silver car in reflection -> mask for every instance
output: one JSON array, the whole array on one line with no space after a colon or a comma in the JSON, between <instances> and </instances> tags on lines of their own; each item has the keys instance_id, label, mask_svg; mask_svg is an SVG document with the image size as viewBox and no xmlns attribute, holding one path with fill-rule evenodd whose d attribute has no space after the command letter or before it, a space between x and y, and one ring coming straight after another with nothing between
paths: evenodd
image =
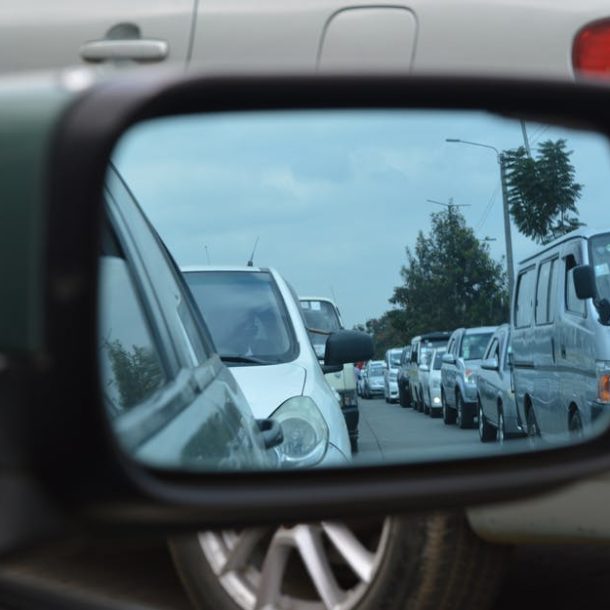
<instances>
[{"instance_id":1,"label":"silver car in reflection","mask_svg":"<svg viewBox=\"0 0 610 610\"><path fill-rule=\"evenodd\" d=\"M441 375L442 357L446 350L444 347L434 349L429 354L426 365L420 365L420 376L422 391L423 409L424 413L433 417L439 417L442 413L441 388Z\"/></svg>"},{"instance_id":2,"label":"silver car in reflection","mask_svg":"<svg viewBox=\"0 0 610 610\"><path fill-rule=\"evenodd\" d=\"M454 331L449 340L446 353L442 358L441 377L442 407L443 417L445 424L456 424L461 428L467 428L472 427L477 413L477 392L475 378L475 372L479 365L491 337L497 327L477 327L475 328L461 328Z\"/></svg>"},{"instance_id":3,"label":"silver car in reflection","mask_svg":"<svg viewBox=\"0 0 610 610\"><path fill-rule=\"evenodd\" d=\"M351 459L352 452L345 420L336 393L327 382L307 332L296 293L275 269L249 266L191 266L183 268L183 275L206 322L221 359L231 370L256 417L273 419L281 424L285 439L278 449L281 465L287 467L309 467L319 465L346 465Z\"/></svg>"},{"instance_id":4,"label":"silver car in reflection","mask_svg":"<svg viewBox=\"0 0 610 610\"><path fill-rule=\"evenodd\" d=\"M511 361L511 329L509 324L502 324L492 336L479 368L475 371L478 405L478 429L481 442L485 442L497 440L501 442L508 438L522 436L525 432L524 422L519 419L516 408Z\"/></svg>"}]
</instances>

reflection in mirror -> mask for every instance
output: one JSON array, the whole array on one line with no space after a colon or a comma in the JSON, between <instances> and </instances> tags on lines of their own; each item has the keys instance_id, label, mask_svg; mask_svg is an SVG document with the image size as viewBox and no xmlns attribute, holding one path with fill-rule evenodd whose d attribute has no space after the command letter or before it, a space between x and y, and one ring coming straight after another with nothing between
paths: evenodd
<instances>
[{"instance_id":1,"label":"reflection in mirror","mask_svg":"<svg viewBox=\"0 0 610 610\"><path fill-rule=\"evenodd\" d=\"M122 137L108 172L106 194L108 222L103 241L100 328L101 380L110 418L122 446L139 460L162 467L208 470L300 468L456 459L505 452L534 451L591 437L607 427L610 404L610 226L603 226L602 206L608 199L608 145L603 135L468 111L334 111L243 113L171 117L138 124Z\"/></svg>"}]
</instances>

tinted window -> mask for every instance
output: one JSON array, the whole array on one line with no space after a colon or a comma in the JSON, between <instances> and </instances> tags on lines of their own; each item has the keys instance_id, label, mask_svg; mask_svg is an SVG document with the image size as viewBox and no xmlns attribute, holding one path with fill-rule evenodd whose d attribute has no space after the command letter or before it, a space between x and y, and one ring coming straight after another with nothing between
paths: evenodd
<instances>
[{"instance_id":1,"label":"tinted window","mask_svg":"<svg viewBox=\"0 0 610 610\"><path fill-rule=\"evenodd\" d=\"M324 358L326 342L329 333L341 329L340 321L335 307L330 303L326 301L306 300L301 300L301 309L311 342L318 358ZM323 332L314 332L310 329L318 330Z\"/></svg>"},{"instance_id":2,"label":"tinted window","mask_svg":"<svg viewBox=\"0 0 610 610\"><path fill-rule=\"evenodd\" d=\"M110 414L115 416L150 399L167 381L156 346L131 280L126 262L119 257L103 256L100 263L100 337L101 383Z\"/></svg>"},{"instance_id":3,"label":"tinted window","mask_svg":"<svg viewBox=\"0 0 610 610\"><path fill-rule=\"evenodd\" d=\"M515 311L515 323L516 327L520 327L529 326L532 321L534 293L535 269L533 268L519 275Z\"/></svg>"},{"instance_id":4,"label":"tinted window","mask_svg":"<svg viewBox=\"0 0 610 610\"><path fill-rule=\"evenodd\" d=\"M281 296L271 275L265 272L202 271L185 273L186 280L207 324L219 354L228 361L232 358L251 358L270 363L284 362L293 359L296 352L296 347L287 313Z\"/></svg>"}]
</instances>

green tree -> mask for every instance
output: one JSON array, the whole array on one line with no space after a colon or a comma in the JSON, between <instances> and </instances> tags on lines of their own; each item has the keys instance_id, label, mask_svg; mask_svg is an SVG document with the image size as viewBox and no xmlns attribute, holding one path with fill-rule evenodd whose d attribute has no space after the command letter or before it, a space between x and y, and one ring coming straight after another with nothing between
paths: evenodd
<instances>
[{"instance_id":1,"label":"green tree","mask_svg":"<svg viewBox=\"0 0 610 610\"><path fill-rule=\"evenodd\" d=\"M389 310L379 317L367 320L365 325L358 325L358 330L364 330L372 336L374 344L374 359L383 359L386 351L391 348L400 347L406 344L406 338L402 329L403 324L401 318L402 312L398 310Z\"/></svg>"},{"instance_id":2,"label":"green tree","mask_svg":"<svg viewBox=\"0 0 610 610\"><path fill-rule=\"evenodd\" d=\"M508 296L506 276L502 265L491 258L488 245L478 239L471 228L467 226L463 215L454 208L431 215L431 230L428 236L420 231L414 249L406 248L407 263L401 270L403 285L396 287L390 301L399 308L391 320L403 340L426 332L501 323L508 319Z\"/></svg>"},{"instance_id":3,"label":"green tree","mask_svg":"<svg viewBox=\"0 0 610 610\"><path fill-rule=\"evenodd\" d=\"M520 232L540 243L544 244L583 225L578 219L578 212L576 204L582 193L583 185L575 182L575 169L569 159L573 152L567 150L566 140L560 139L556 141L547 140L538 146L536 159L528 156L524 146L504 153L509 209L513 219Z\"/></svg>"}]
</instances>

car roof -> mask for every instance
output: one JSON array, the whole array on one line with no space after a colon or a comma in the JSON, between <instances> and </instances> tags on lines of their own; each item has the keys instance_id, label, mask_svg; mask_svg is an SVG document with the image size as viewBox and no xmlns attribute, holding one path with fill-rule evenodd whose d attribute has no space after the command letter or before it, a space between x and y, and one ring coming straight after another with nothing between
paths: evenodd
<instances>
[{"instance_id":1,"label":"car roof","mask_svg":"<svg viewBox=\"0 0 610 610\"><path fill-rule=\"evenodd\" d=\"M325 297L315 296L299 296L299 301L322 301L327 302L333 305L334 306L336 306L333 300L329 298Z\"/></svg>"},{"instance_id":2,"label":"car roof","mask_svg":"<svg viewBox=\"0 0 610 610\"><path fill-rule=\"evenodd\" d=\"M519 265L523 265L531 262L546 252L563 243L571 240L582 239L588 239L595 236L609 233L608 229L599 228L581 227L558 238L550 242L539 248L526 257L519 261Z\"/></svg>"},{"instance_id":3,"label":"car roof","mask_svg":"<svg viewBox=\"0 0 610 610\"><path fill-rule=\"evenodd\" d=\"M215 271L238 272L269 272L274 270L267 268L244 265L242 266L233 265L187 265L179 267L182 272L211 272Z\"/></svg>"},{"instance_id":4,"label":"car roof","mask_svg":"<svg viewBox=\"0 0 610 610\"><path fill-rule=\"evenodd\" d=\"M492 333L496 331L498 327L496 326L484 326L480 327L476 327L470 328L465 329L465 334L469 335L474 334L480 334L485 333L487 332Z\"/></svg>"}]
</instances>

